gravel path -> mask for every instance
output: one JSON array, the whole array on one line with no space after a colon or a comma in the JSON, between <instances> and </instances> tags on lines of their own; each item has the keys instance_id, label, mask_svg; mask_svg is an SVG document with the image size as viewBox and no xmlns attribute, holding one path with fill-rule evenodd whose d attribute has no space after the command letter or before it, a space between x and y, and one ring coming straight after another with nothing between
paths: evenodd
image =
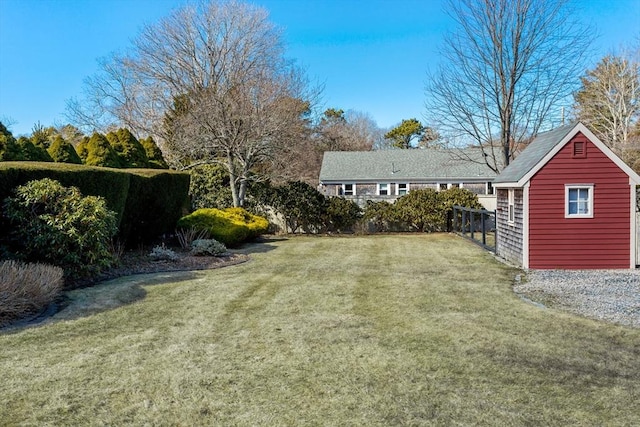
<instances>
[{"instance_id":1,"label":"gravel path","mask_svg":"<svg viewBox=\"0 0 640 427\"><path fill-rule=\"evenodd\" d=\"M514 291L519 295L535 303L540 303L567 310L588 317L634 327L640 328L640 270L576 270L571 271L549 270L531 270L527 272L526 279L514 284Z\"/></svg>"}]
</instances>

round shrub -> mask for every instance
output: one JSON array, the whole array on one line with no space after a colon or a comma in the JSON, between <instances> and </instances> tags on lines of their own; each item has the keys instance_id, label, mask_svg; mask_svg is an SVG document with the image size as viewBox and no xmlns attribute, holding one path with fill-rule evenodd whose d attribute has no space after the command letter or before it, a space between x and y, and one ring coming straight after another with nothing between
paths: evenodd
<instances>
[{"instance_id":1,"label":"round shrub","mask_svg":"<svg viewBox=\"0 0 640 427\"><path fill-rule=\"evenodd\" d=\"M234 246L256 237L268 231L268 222L265 218L252 214L241 208L229 208L224 210L216 209L199 209L189 215L182 218L178 221L178 228L200 230L207 231L212 238L228 246Z\"/></svg>"},{"instance_id":2,"label":"round shrub","mask_svg":"<svg viewBox=\"0 0 640 427\"><path fill-rule=\"evenodd\" d=\"M354 201L339 197L332 197L328 199L327 214L327 227L330 231L339 232L343 232L351 230L352 228L362 216L362 209Z\"/></svg>"},{"instance_id":3,"label":"round shrub","mask_svg":"<svg viewBox=\"0 0 640 427\"><path fill-rule=\"evenodd\" d=\"M150 258L155 261L175 261L179 259L178 255L174 251L169 248L167 248L163 245L161 246L155 246L149 254Z\"/></svg>"},{"instance_id":4,"label":"round shrub","mask_svg":"<svg viewBox=\"0 0 640 427\"><path fill-rule=\"evenodd\" d=\"M15 196L7 198L4 203L4 212L12 227L11 237L19 255L30 261L49 263L62 267L68 277L79 277L98 272L111 264L112 258L109 247L112 238L117 230L115 213L107 209L104 198L94 196L83 196L77 188L63 186L57 181L48 178L29 182L14 189Z\"/></svg>"},{"instance_id":5,"label":"round shrub","mask_svg":"<svg viewBox=\"0 0 640 427\"><path fill-rule=\"evenodd\" d=\"M433 231L442 231L446 229L446 210L439 193L432 189L421 189L412 191L398 199L395 204L395 209L399 219L413 230L422 232Z\"/></svg>"},{"instance_id":6,"label":"round shrub","mask_svg":"<svg viewBox=\"0 0 640 427\"><path fill-rule=\"evenodd\" d=\"M191 254L198 256L208 255L215 256L219 256L223 255L227 253L227 249L224 244L219 242L214 239L195 239L191 244Z\"/></svg>"}]
</instances>

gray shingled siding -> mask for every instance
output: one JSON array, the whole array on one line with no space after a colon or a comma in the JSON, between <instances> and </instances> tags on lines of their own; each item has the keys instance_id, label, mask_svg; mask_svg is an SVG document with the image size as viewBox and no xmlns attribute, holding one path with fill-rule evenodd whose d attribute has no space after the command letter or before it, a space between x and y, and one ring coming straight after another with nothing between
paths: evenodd
<instances>
[{"instance_id":1,"label":"gray shingled siding","mask_svg":"<svg viewBox=\"0 0 640 427\"><path fill-rule=\"evenodd\" d=\"M497 255L503 258L509 262L518 266L523 266L523 191L521 188L514 191L514 224L508 224L508 189L497 189L497 209L496 213L497 231Z\"/></svg>"}]
</instances>

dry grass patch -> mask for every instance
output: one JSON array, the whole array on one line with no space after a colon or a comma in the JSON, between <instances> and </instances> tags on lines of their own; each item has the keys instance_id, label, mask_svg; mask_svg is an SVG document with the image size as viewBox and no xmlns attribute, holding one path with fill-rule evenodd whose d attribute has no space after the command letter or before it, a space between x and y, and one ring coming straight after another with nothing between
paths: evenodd
<instances>
[{"instance_id":1,"label":"dry grass patch","mask_svg":"<svg viewBox=\"0 0 640 427\"><path fill-rule=\"evenodd\" d=\"M50 304L58 297L63 285L63 270L58 267L43 264L25 263L10 260L8 261L0 261L0 328L13 322L31 315L36 315Z\"/></svg>"},{"instance_id":2,"label":"dry grass patch","mask_svg":"<svg viewBox=\"0 0 640 427\"><path fill-rule=\"evenodd\" d=\"M449 235L405 235L338 238L298 238L249 246L253 261L221 270L137 277L71 293L72 309L46 325L0 336L0 368L5 375L0 390L5 404L0 405L0 418L10 424L39 425L111 424L214 425L640 425L640 331L581 318L553 310L543 310L520 301L510 290L514 272L468 241ZM107 303L110 291L120 296L122 305Z\"/></svg>"}]
</instances>

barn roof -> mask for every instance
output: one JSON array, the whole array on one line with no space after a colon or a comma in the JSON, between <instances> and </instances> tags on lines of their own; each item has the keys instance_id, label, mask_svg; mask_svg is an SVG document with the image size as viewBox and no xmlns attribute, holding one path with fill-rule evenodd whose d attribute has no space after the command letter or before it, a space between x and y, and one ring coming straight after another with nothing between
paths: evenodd
<instances>
[{"instance_id":1,"label":"barn roof","mask_svg":"<svg viewBox=\"0 0 640 427\"><path fill-rule=\"evenodd\" d=\"M581 123L575 122L538 135L522 152L519 156L515 159L492 181L496 187L523 187L537 171L541 169L548 161L578 133L583 134L629 176L633 182L640 184L640 177L601 141Z\"/></svg>"},{"instance_id":2,"label":"barn roof","mask_svg":"<svg viewBox=\"0 0 640 427\"><path fill-rule=\"evenodd\" d=\"M497 175L484 162L481 151L477 149L456 150L436 149L391 149L374 151L329 151L324 153L320 176L320 182L337 181L383 181L400 180L418 182L422 181L455 180L492 180Z\"/></svg>"}]
</instances>

